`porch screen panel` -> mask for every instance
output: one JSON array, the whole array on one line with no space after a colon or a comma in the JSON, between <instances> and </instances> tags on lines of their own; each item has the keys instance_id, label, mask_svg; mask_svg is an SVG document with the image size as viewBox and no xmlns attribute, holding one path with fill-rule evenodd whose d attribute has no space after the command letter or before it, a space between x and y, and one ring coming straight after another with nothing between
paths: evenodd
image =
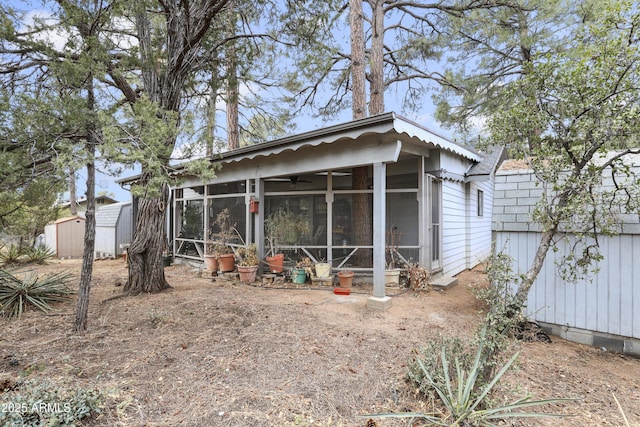
<instances>
[{"instance_id":1,"label":"porch screen panel","mask_svg":"<svg viewBox=\"0 0 640 427\"><path fill-rule=\"evenodd\" d=\"M208 200L208 209L207 209L209 228L208 239L216 241L216 234L220 232L220 228L215 222L218 216L224 209L228 209L230 217L230 223L237 231L242 239L241 241L238 237L234 237L230 243L241 244L243 240L246 242L245 229L246 231L246 205L244 196L234 196L232 197L212 198Z\"/></svg>"},{"instance_id":2,"label":"porch screen panel","mask_svg":"<svg viewBox=\"0 0 640 427\"><path fill-rule=\"evenodd\" d=\"M394 244L398 246L415 246L419 245L419 239L418 218L419 206L415 192L407 192L405 193L388 193L386 203L386 239L387 245Z\"/></svg>"},{"instance_id":3,"label":"porch screen panel","mask_svg":"<svg viewBox=\"0 0 640 427\"><path fill-rule=\"evenodd\" d=\"M365 199L365 205L371 207L373 204L373 195L369 193L363 193L358 195L350 194L335 194L333 204L332 233L332 244L334 248L334 254L336 246L345 248L352 247L373 246L373 236L370 232L365 241L356 242L356 233L355 228L357 224L356 217L362 217L362 213L357 211L354 204L355 198L360 197ZM368 229L373 231L373 214L369 212L370 223ZM359 251L364 253L365 251Z\"/></svg>"},{"instance_id":4,"label":"porch screen panel","mask_svg":"<svg viewBox=\"0 0 640 427\"><path fill-rule=\"evenodd\" d=\"M184 200L176 203L176 211L177 234L177 238L199 240L203 239L204 233L204 217L203 200Z\"/></svg>"},{"instance_id":5,"label":"porch screen panel","mask_svg":"<svg viewBox=\"0 0 640 427\"><path fill-rule=\"evenodd\" d=\"M268 224L270 216L275 215L279 212L284 212L292 219L291 227L285 230L280 230L281 236L275 236L279 242L273 242L278 245L290 246L294 245L313 246L323 246L327 244L326 232L327 218L327 207L325 195L301 195L291 196L284 195L280 196L266 196L265 215Z\"/></svg>"}]
</instances>

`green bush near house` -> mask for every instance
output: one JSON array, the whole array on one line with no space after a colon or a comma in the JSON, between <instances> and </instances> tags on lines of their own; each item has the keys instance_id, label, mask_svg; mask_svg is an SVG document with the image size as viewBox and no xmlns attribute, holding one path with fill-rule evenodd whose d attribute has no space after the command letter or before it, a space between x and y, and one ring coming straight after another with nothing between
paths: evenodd
<instances>
[{"instance_id":1,"label":"green bush near house","mask_svg":"<svg viewBox=\"0 0 640 427\"><path fill-rule=\"evenodd\" d=\"M0 393L2 397L3 407L0 413L0 426L72 426L83 420L87 420L100 413L104 396L100 390L80 388L71 389L58 386L47 380L26 380L13 383L6 381L0 384Z\"/></svg>"}]
</instances>

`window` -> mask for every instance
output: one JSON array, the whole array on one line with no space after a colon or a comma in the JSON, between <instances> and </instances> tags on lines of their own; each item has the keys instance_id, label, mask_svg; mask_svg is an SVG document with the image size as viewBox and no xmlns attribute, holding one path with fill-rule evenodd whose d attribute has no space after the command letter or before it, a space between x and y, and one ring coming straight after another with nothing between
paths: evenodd
<instances>
[{"instance_id":1,"label":"window","mask_svg":"<svg viewBox=\"0 0 640 427\"><path fill-rule=\"evenodd\" d=\"M481 190L477 190L477 216L483 216L484 210L484 198L483 191Z\"/></svg>"}]
</instances>

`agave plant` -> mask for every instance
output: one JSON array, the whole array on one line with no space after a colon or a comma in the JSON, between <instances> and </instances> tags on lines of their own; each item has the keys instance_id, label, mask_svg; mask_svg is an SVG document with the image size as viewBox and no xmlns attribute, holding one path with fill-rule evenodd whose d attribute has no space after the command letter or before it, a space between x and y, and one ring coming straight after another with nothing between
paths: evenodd
<instances>
[{"instance_id":1,"label":"agave plant","mask_svg":"<svg viewBox=\"0 0 640 427\"><path fill-rule=\"evenodd\" d=\"M55 252L47 247L40 245L34 245L36 246L31 246L25 249L24 253L28 258L29 262L34 263L40 264L44 264L47 260L55 256Z\"/></svg>"},{"instance_id":2,"label":"agave plant","mask_svg":"<svg viewBox=\"0 0 640 427\"><path fill-rule=\"evenodd\" d=\"M4 266L14 264L18 262L20 257L22 253L20 246L12 244L4 248L0 248L0 265Z\"/></svg>"},{"instance_id":3,"label":"agave plant","mask_svg":"<svg viewBox=\"0 0 640 427\"><path fill-rule=\"evenodd\" d=\"M531 400L530 394L505 405L493 407L487 402L490 393L502 377L511 367L519 356L519 352L513 355L489 381L476 390L476 384L481 380L483 359L485 348L485 340L481 339L478 346L473 363L468 369L464 369L459 359L455 357L455 379L449 373L449 363L443 346L441 354L441 358L444 375L444 381L436 381L422 360L417 361L429 386L433 388L446 409L446 414L429 414L413 412L409 413L393 413L366 415L370 417L393 418L408 418L425 421L429 425L455 427L478 426L498 426L494 422L508 418L551 417L563 417L567 415L520 411L528 408L548 404L572 401L576 399L568 398L537 400Z\"/></svg>"},{"instance_id":4,"label":"agave plant","mask_svg":"<svg viewBox=\"0 0 640 427\"><path fill-rule=\"evenodd\" d=\"M27 305L30 305L44 312L48 312L52 310L52 303L69 300L74 291L66 285L71 276L68 272L55 273L39 276L32 272L28 272L18 275L13 272L0 269L0 314L12 318L20 318Z\"/></svg>"}]
</instances>

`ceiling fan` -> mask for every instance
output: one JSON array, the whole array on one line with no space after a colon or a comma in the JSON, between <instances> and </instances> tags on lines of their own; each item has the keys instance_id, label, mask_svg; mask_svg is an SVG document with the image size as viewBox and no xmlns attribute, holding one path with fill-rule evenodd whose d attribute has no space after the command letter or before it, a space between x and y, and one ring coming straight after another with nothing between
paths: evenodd
<instances>
[{"instance_id":1,"label":"ceiling fan","mask_svg":"<svg viewBox=\"0 0 640 427\"><path fill-rule=\"evenodd\" d=\"M310 180L302 179L297 175L290 175L292 176L284 177L278 177L270 178L266 179L266 181L277 182L288 182L293 186L297 185L299 183L312 183L312 181Z\"/></svg>"}]
</instances>

